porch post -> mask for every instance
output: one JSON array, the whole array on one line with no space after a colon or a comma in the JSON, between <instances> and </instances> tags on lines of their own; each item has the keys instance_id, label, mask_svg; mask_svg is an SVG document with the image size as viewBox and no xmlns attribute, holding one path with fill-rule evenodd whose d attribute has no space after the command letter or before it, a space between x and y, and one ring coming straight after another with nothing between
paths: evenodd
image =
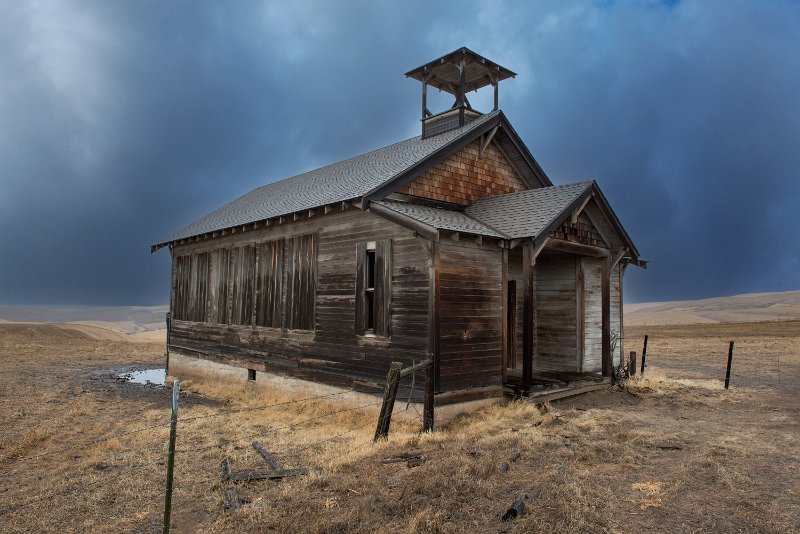
<instances>
[{"instance_id":1,"label":"porch post","mask_svg":"<svg viewBox=\"0 0 800 534\"><path fill-rule=\"evenodd\" d=\"M535 287L535 256L533 252L533 243L529 241L523 244L523 269L524 291L524 303L523 350L523 362L522 376L524 389L529 391L532 385L533 363L536 341L536 309L535 300L536 296Z\"/></svg>"}]
</instances>

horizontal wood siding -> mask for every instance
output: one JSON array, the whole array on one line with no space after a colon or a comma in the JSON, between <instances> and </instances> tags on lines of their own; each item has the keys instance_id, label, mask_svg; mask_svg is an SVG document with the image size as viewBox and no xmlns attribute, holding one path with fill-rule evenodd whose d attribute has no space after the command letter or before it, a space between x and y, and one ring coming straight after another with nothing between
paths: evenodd
<instances>
[{"instance_id":1,"label":"horizontal wood siding","mask_svg":"<svg viewBox=\"0 0 800 534\"><path fill-rule=\"evenodd\" d=\"M578 367L578 315L576 281L576 256L543 253L536 259L536 351L534 365L534 375L541 371L576 371Z\"/></svg>"},{"instance_id":2,"label":"horizontal wood siding","mask_svg":"<svg viewBox=\"0 0 800 534\"><path fill-rule=\"evenodd\" d=\"M176 267L182 254L232 247L253 246L259 250L257 272L262 273L282 264L284 271L299 265L292 283L285 272L287 293L278 297L285 302L288 294L303 294L303 288L316 284L316 298L313 303L314 330L306 331L275 327L275 300L265 299L261 284L258 298L265 310L272 306L272 316L266 315L254 325L219 324L177 320L172 323L171 344L205 353L209 359L225 358L227 362L276 373L343 386L379 391L391 361L400 361L408 365L427 358L428 314L428 258L413 232L369 213L350 208L345 211L176 247ZM391 272L391 292L384 297L391 303L389 337L358 336L355 331L356 260L359 244L390 239L391 259L386 266ZM314 275L302 265L312 246L316 247L317 261ZM269 243L287 239L291 246L285 249L283 263ZM420 398L422 380L417 376L415 398ZM293 237L316 235L314 243ZM410 386L410 378L402 383L401 392ZM294 321L304 321L290 309ZM278 287L267 288L267 294L274 294Z\"/></svg>"},{"instance_id":3,"label":"horizontal wood siding","mask_svg":"<svg viewBox=\"0 0 800 534\"><path fill-rule=\"evenodd\" d=\"M440 284L439 314L440 390L449 390L498 385L502 384L503 354L503 301L502 250L496 247L480 246L471 242L458 242L442 241L439 248Z\"/></svg>"},{"instance_id":4,"label":"horizontal wood siding","mask_svg":"<svg viewBox=\"0 0 800 534\"><path fill-rule=\"evenodd\" d=\"M481 157L479 153L480 141L476 141L437 164L402 188L397 192L445 202L468 205L481 198L528 190L527 187L497 147L490 143Z\"/></svg>"}]
</instances>

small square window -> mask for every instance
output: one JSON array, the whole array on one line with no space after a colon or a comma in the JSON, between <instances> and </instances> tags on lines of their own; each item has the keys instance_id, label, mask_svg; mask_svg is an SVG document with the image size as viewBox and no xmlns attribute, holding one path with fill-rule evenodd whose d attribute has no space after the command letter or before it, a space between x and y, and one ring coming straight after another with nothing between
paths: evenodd
<instances>
[{"instance_id":1,"label":"small square window","mask_svg":"<svg viewBox=\"0 0 800 534\"><path fill-rule=\"evenodd\" d=\"M252 369L248 369L248 381L253 382L257 381L256 380L256 370Z\"/></svg>"}]
</instances>

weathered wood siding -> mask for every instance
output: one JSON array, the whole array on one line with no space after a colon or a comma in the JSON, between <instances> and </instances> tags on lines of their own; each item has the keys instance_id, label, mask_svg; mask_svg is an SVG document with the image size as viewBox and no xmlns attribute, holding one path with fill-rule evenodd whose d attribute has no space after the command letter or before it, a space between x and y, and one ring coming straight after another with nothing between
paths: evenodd
<instances>
[{"instance_id":1,"label":"weathered wood siding","mask_svg":"<svg viewBox=\"0 0 800 534\"><path fill-rule=\"evenodd\" d=\"M495 246L479 245L473 242L444 240L439 243L440 284L439 295L439 331L440 375L438 386L442 391L497 385L502 385L503 357L503 295L502 250Z\"/></svg>"},{"instance_id":2,"label":"weathered wood siding","mask_svg":"<svg viewBox=\"0 0 800 534\"><path fill-rule=\"evenodd\" d=\"M580 258L582 274L582 300L583 328L583 372L602 372L602 263L603 259L587 257Z\"/></svg>"},{"instance_id":3,"label":"weathered wood siding","mask_svg":"<svg viewBox=\"0 0 800 534\"><path fill-rule=\"evenodd\" d=\"M568 241L594 246L604 247L606 245L602 237L592 222L583 211L578 216L576 222L572 223L570 217L558 228L551 233L551 237Z\"/></svg>"},{"instance_id":4,"label":"weathered wood siding","mask_svg":"<svg viewBox=\"0 0 800 534\"><path fill-rule=\"evenodd\" d=\"M534 363L534 376L540 371L576 371L578 367L578 338L577 275L576 256L544 252L536 259L536 351Z\"/></svg>"},{"instance_id":5,"label":"weathered wood siding","mask_svg":"<svg viewBox=\"0 0 800 534\"><path fill-rule=\"evenodd\" d=\"M612 366L617 367L622 361L624 335L621 322L622 304L622 270L618 264L611 270L610 277L610 327L612 342L612 351L611 355L612 361Z\"/></svg>"},{"instance_id":6,"label":"weathered wood siding","mask_svg":"<svg viewBox=\"0 0 800 534\"><path fill-rule=\"evenodd\" d=\"M448 158L440 162L405 186L397 192L445 202L467 205L481 198L528 190L527 187L497 147L491 144L486 147L482 159L479 154L479 141L476 141Z\"/></svg>"},{"instance_id":7,"label":"weathered wood siding","mask_svg":"<svg viewBox=\"0 0 800 534\"><path fill-rule=\"evenodd\" d=\"M523 256L522 247L518 246L508 251L508 281L515 281L516 291L516 307L514 315L516 320L511 331L513 335L514 359L508 362L508 368L522 371L523 342L524 332L524 300L525 282L523 276Z\"/></svg>"},{"instance_id":8,"label":"weathered wood siding","mask_svg":"<svg viewBox=\"0 0 800 534\"><path fill-rule=\"evenodd\" d=\"M181 265L198 253L210 253L212 267L208 277L215 288L207 296L210 308L203 320L175 319L172 324L171 345L200 353L204 357L251 368L334 384L378 390L391 361L417 362L427 357L429 281L428 258L414 233L372 214L350 210L176 247L173 267L177 285L181 285ZM383 267L391 271L391 292L381 297L391 304L389 337L355 335L356 259L359 242L387 240L391 247L391 262ZM249 258L250 248L257 250L251 301L256 319L245 325L230 324L223 312L227 292L227 304L237 315L245 312L247 299L223 283L215 282L224 279L226 268L234 279L234 273L251 270L250 259L245 259L246 267L239 264L241 258ZM287 300L303 294L317 297L299 306L287 305ZM272 272L283 279L279 288ZM416 397L420 395L421 380L417 380ZM244 304L232 307L234 301Z\"/></svg>"}]
</instances>

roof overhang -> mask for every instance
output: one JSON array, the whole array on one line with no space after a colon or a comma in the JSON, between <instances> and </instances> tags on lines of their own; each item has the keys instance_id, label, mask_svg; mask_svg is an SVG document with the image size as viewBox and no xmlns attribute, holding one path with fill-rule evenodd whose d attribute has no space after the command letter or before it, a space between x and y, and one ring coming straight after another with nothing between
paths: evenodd
<instances>
[{"instance_id":1,"label":"roof overhang","mask_svg":"<svg viewBox=\"0 0 800 534\"><path fill-rule=\"evenodd\" d=\"M405 76L454 95L458 93L458 89L461 79L459 67L462 61L465 66L464 87L465 92L476 91L481 88L509 78L514 78L516 73L495 63L465 47L463 47L407 72Z\"/></svg>"}]
</instances>

